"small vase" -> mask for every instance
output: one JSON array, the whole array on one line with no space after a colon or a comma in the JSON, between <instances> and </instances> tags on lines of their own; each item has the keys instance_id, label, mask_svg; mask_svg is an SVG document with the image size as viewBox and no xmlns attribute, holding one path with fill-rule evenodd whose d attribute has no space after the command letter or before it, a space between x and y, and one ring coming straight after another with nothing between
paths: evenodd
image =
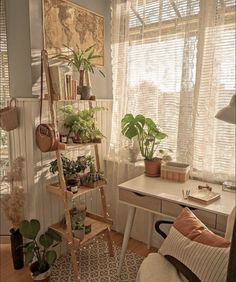
<instances>
[{"instance_id":1,"label":"small vase","mask_svg":"<svg viewBox=\"0 0 236 282\"><path fill-rule=\"evenodd\" d=\"M10 234L11 248L12 257L13 261L14 269L19 270L17 269L22 269L24 266L23 246L23 238L18 228L16 231L15 229L11 228L10 230L11 236Z\"/></svg>"}]
</instances>

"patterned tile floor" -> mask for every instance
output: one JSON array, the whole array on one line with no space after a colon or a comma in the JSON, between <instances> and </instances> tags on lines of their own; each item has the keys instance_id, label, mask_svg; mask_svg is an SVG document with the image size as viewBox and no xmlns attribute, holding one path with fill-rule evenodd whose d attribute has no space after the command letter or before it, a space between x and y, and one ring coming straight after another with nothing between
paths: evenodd
<instances>
[{"instance_id":1,"label":"patterned tile floor","mask_svg":"<svg viewBox=\"0 0 236 282\"><path fill-rule=\"evenodd\" d=\"M134 282L140 265L144 258L130 251L127 251L125 260L120 278L118 277L117 273L119 261L120 254L121 248L115 245L114 246L114 257L109 256L108 250L106 242L99 238L78 250L78 260L80 265L81 281L82 282ZM73 271L69 255L66 255L59 258L52 268L51 282L73 282Z\"/></svg>"}]
</instances>

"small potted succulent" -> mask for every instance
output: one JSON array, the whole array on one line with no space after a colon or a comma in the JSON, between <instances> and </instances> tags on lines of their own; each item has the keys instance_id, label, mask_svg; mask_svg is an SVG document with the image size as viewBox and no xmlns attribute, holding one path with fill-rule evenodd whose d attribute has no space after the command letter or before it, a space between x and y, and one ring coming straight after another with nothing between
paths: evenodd
<instances>
[{"instance_id":1,"label":"small potted succulent","mask_svg":"<svg viewBox=\"0 0 236 282\"><path fill-rule=\"evenodd\" d=\"M68 136L68 138L72 132L74 135L73 142L76 143L83 143L96 142L105 136L102 133L96 126L96 121L94 116L96 112L105 110L105 108L103 107L96 107L80 111L76 111L72 105L69 105L60 109L63 112L64 116L64 124L65 128L69 129Z\"/></svg>"},{"instance_id":2,"label":"small potted succulent","mask_svg":"<svg viewBox=\"0 0 236 282\"><path fill-rule=\"evenodd\" d=\"M121 131L123 135L130 139L137 138L138 140L140 151L144 158L145 168L145 174L148 176L160 176L161 158L155 156L158 146L163 139L167 137L167 135L161 131L159 127L151 118L147 118L142 115L136 115L135 117L129 113L124 116L121 122L121 127L122 131Z\"/></svg>"},{"instance_id":3,"label":"small potted succulent","mask_svg":"<svg viewBox=\"0 0 236 282\"><path fill-rule=\"evenodd\" d=\"M22 247L24 248L25 262L26 264L30 264L31 276L34 281L50 281L50 268L57 258L57 254L55 250L51 250L61 241L61 237L57 233L51 229L49 229L44 233L37 238L40 230L40 222L35 219L29 220L31 221L23 220L20 224L20 231L23 237L27 239L27 243Z\"/></svg>"}]
</instances>

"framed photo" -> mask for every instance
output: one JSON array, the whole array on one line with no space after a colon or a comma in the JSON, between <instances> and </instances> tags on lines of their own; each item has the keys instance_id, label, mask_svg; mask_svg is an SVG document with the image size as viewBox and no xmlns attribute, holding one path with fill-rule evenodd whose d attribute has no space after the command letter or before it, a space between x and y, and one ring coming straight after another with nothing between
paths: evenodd
<instances>
[{"instance_id":1,"label":"framed photo","mask_svg":"<svg viewBox=\"0 0 236 282\"><path fill-rule=\"evenodd\" d=\"M44 48L48 51L49 55L55 55L69 49L65 47L76 48L76 46L83 50L95 44L94 51L95 49L95 53L103 57L94 60L95 65L104 65L104 17L101 16L93 12L79 6L67 0L42 0L43 5L43 21L44 43Z\"/></svg>"}]
</instances>

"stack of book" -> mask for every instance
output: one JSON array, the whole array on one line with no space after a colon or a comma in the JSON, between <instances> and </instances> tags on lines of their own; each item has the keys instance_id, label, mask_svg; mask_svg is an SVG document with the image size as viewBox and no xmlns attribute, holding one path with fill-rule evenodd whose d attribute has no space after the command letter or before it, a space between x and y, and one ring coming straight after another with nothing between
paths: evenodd
<instances>
[{"instance_id":1,"label":"stack of book","mask_svg":"<svg viewBox=\"0 0 236 282\"><path fill-rule=\"evenodd\" d=\"M76 100L78 96L77 95L77 80L73 79L72 76L72 72L69 71L65 72L65 70L60 66L50 66L49 68L52 82L52 86L54 91L56 101L57 100Z\"/></svg>"}]
</instances>

